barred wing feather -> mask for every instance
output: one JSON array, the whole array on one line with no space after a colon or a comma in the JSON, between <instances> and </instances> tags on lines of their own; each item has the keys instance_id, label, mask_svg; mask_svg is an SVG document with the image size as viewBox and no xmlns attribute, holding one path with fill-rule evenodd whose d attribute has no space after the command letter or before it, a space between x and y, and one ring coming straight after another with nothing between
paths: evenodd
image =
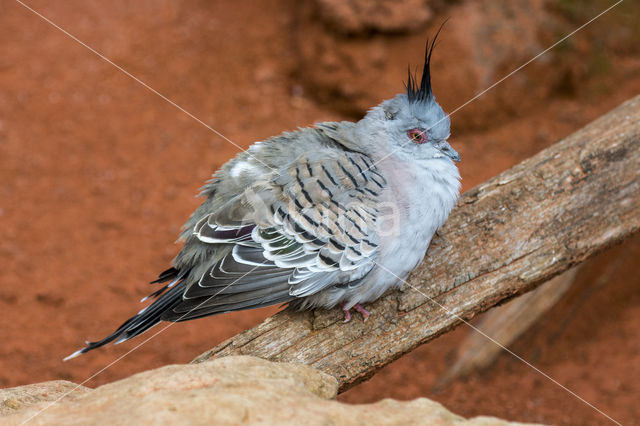
<instances>
[{"instance_id":1,"label":"barred wing feather","mask_svg":"<svg viewBox=\"0 0 640 426\"><path fill-rule=\"evenodd\" d=\"M208 268L199 280L186 288L181 302L162 317L166 320L183 320L235 310L255 308L289 301L314 294L333 285L347 283L363 277L373 267L379 243L375 225L379 212L376 207L379 193L386 185L386 179L375 169L369 157L353 152L347 152L333 158L312 159L302 156L296 162L273 176L268 185L262 185L253 197L264 201L267 214L260 212L248 213L246 206L252 204L247 195L236 196L233 203L242 203L241 207L226 205L224 214L211 213L200 219L194 227L193 234L201 243L217 245L224 254ZM229 218L229 211L242 211L244 218Z\"/></svg>"}]
</instances>

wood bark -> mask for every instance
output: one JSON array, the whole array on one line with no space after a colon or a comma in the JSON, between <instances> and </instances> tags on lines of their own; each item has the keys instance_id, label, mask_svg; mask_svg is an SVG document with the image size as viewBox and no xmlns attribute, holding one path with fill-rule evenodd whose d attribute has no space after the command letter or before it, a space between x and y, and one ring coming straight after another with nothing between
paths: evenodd
<instances>
[{"instance_id":1,"label":"wood bark","mask_svg":"<svg viewBox=\"0 0 640 426\"><path fill-rule=\"evenodd\" d=\"M367 307L372 315L366 323L356 314L350 323L343 323L340 309L305 312L281 311L254 328L238 334L196 358L194 362L234 354L252 355L271 360L308 364L334 376L343 391L370 377L379 369L420 345L448 331L482 311L532 289L608 247L623 240L640 229L640 96L632 99L570 136L464 194L429 250L424 261L409 277L403 290L391 292Z\"/></svg>"}]
</instances>

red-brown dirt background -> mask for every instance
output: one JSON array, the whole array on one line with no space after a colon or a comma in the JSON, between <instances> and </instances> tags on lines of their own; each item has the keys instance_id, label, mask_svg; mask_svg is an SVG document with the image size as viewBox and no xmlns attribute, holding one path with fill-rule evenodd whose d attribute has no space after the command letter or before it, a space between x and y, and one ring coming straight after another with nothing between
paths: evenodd
<instances>
[{"instance_id":1,"label":"red-brown dirt background","mask_svg":"<svg viewBox=\"0 0 640 426\"><path fill-rule=\"evenodd\" d=\"M187 362L217 343L261 321L277 308L228 314L152 330L142 337L118 346L109 346L63 364L62 358L80 347L85 339L101 338L141 308L137 301L152 290L147 283L168 265L180 246L173 245L182 224L200 201L193 196L204 181L239 150L14 1L2 0L0 18L0 246L0 388L54 379L82 382L129 351L136 349L85 384L95 386L166 364ZM533 12L501 10L498 2L434 2L427 20L408 31L369 28L359 34L341 34L309 3L281 0L255 2L155 1L130 2L122 1L28 1L29 5L242 147L286 130L327 120L357 119L366 107L402 91L406 65L421 66L422 46L446 16L450 18L434 55L433 81L436 95L448 112L611 4L594 0L577 7L566 1L530 3ZM452 144L464 158L460 166L465 191L558 140L640 92L638 3L629 0L452 117ZM512 346L512 350L620 422L630 425L640 420L640 308L639 237L635 237L586 263L573 287L551 311ZM506 352L490 369L460 380L438 394L431 389L450 364L456 345L470 330L464 326L412 352L339 398L354 404L386 398L430 397L463 416L493 415L513 420L568 424L607 424L607 419Z\"/></svg>"}]
</instances>

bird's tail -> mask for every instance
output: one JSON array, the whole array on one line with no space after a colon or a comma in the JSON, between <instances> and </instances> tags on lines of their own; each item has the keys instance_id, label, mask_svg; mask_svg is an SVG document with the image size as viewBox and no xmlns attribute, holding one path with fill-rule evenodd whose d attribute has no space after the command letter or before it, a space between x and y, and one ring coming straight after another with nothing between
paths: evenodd
<instances>
[{"instance_id":1,"label":"bird's tail","mask_svg":"<svg viewBox=\"0 0 640 426\"><path fill-rule=\"evenodd\" d=\"M71 359L107 344L115 340L115 344L121 343L141 334L148 330L160 322L163 314L174 307L182 301L182 296L185 290L185 283L182 279L188 274L189 270L178 270L174 268L170 268L160 274L158 279L151 284L169 282L160 289L154 292L140 301L144 301L150 298L157 297L154 302L123 323L118 329L108 336L101 340L93 342L87 342L85 347L64 358L64 362Z\"/></svg>"}]
</instances>

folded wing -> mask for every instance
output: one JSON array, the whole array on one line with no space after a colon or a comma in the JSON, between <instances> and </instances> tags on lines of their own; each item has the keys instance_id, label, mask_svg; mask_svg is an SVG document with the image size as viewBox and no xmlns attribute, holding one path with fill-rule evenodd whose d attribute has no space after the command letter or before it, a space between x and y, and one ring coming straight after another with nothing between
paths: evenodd
<instances>
[{"instance_id":1,"label":"folded wing","mask_svg":"<svg viewBox=\"0 0 640 426\"><path fill-rule=\"evenodd\" d=\"M376 228L378 195L386 185L385 178L374 168L370 159L360 153L348 152L334 159L303 157L271 178L269 183L248 189L222 208L203 216L194 227L193 234L201 243L227 246L223 254L204 273L198 281L188 286L183 295L183 301L164 313L162 320L179 321L236 310L256 308L285 302L314 294L333 285L349 282L363 277L373 266L379 243ZM230 212L242 212L244 217L230 217Z\"/></svg>"}]
</instances>

